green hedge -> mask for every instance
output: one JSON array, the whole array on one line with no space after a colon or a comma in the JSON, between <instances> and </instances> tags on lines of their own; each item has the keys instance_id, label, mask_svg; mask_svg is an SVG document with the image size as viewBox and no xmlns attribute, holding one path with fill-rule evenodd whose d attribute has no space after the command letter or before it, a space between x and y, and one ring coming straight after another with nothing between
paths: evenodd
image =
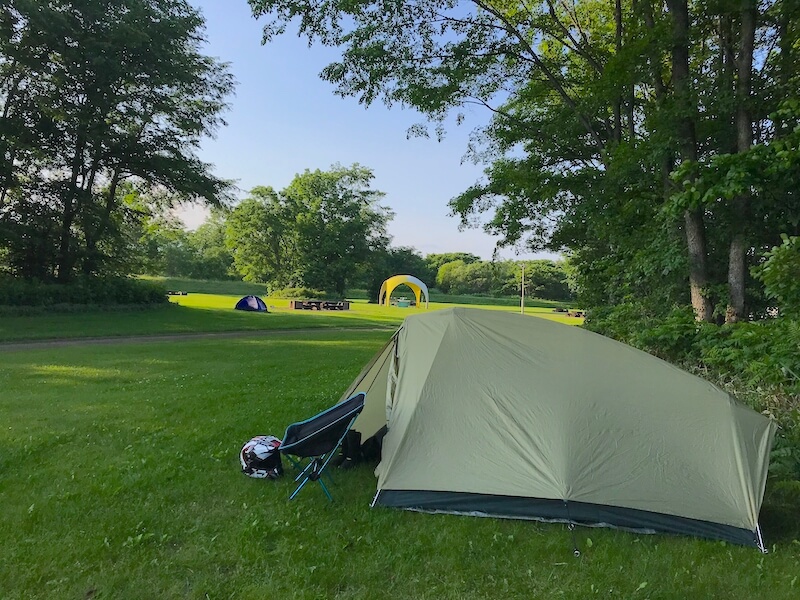
<instances>
[{"instance_id":1,"label":"green hedge","mask_svg":"<svg viewBox=\"0 0 800 600\"><path fill-rule=\"evenodd\" d=\"M144 276L139 275L138 280L157 282L168 290L177 291L183 291L189 293L224 295L237 295L242 296L251 295L264 296L267 290L266 284L231 280L198 280L185 278Z\"/></svg>"},{"instance_id":2,"label":"green hedge","mask_svg":"<svg viewBox=\"0 0 800 600\"><path fill-rule=\"evenodd\" d=\"M331 299L331 295L327 292L304 287L293 287L274 290L270 292L269 297L285 299L321 299L319 300Z\"/></svg>"},{"instance_id":3,"label":"green hedge","mask_svg":"<svg viewBox=\"0 0 800 600\"><path fill-rule=\"evenodd\" d=\"M66 284L35 281L8 277L0 278L0 306L29 307L46 307L76 305L150 305L167 303L166 287L158 283L128 278L95 278L85 277Z\"/></svg>"}]
</instances>

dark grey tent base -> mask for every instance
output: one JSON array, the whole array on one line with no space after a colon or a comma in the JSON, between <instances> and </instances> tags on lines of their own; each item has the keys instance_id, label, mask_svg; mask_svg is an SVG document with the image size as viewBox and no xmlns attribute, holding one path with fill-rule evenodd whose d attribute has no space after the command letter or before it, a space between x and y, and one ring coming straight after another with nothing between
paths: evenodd
<instances>
[{"instance_id":1,"label":"dark grey tent base","mask_svg":"<svg viewBox=\"0 0 800 600\"><path fill-rule=\"evenodd\" d=\"M567 521L587 525L603 525L652 533L654 531L695 536L720 540L747 546L760 547L756 532L727 525L640 510L569 501L509 496L502 496L456 492L397 490L380 490L373 504L432 512L443 512L469 514L477 513L495 517Z\"/></svg>"}]
</instances>

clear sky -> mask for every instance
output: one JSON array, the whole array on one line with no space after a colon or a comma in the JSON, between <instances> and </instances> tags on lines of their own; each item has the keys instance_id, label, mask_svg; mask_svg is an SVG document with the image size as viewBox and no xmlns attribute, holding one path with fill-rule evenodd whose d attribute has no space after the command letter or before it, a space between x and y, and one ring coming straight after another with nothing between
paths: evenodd
<instances>
[{"instance_id":1,"label":"clear sky","mask_svg":"<svg viewBox=\"0 0 800 600\"><path fill-rule=\"evenodd\" d=\"M261 45L262 25L252 17L247 0L188 0L201 10L206 19L208 44L204 52L228 63L238 84L226 120L229 124L220 130L215 139L204 140L199 158L213 164L216 175L237 181L241 196L256 185L268 185L280 190L287 186L296 174L308 169L328 170L335 162L347 166L357 163L374 170L373 188L386 193L383 203L396 214L388 227L393 246L412 246L422 253L469 252L490 259L497 240L478 229L458 230L459 219L449 216L448 201L480 178L484 168L463 160L471 130L487 122L489 113L479 108L465 110L465 124L448 128L446 140L407 138L407 128L425 119L417 112L375 103L367 109L355 99L335 96L333 86L319 79L321 69L337 57L335 49L311 48L292 31L266 46ZM203 212L193 208L181 214L189 227L197 227L204 218ZM505 249L499 254L505 258L530 258L534 256Z\"/></svg>"}]
</instances>

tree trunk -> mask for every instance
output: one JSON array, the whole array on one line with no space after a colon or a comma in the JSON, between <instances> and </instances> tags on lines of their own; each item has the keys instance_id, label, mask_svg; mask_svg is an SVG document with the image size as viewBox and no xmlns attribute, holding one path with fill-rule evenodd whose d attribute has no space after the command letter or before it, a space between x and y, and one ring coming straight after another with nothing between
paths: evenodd
<instances>
[{"instance_id":1,"label":"tree trunk","mask_svg":"<svg viewBox=\"0 0 800 600\"><path fill-rule=\"evenodd\" d=\"M705 227L701 210L689 210L684 215L689 263L689 279L691 300L696 320L710 322L713 316L713 307L708 294L707 254L706 250Z\"/></svg>"},{"instance_id":2,"label":"tree trunk","mask_svg":"<svg viewBox=\"0 0 800 600\"><path fill-rule=\"evenodd\" d=\"M3 159L6 160L6 148L8 152L7 165L3 167L3 179L2 188L0 188L0 209L4 206L8 192L11 188L14 177L14 165L16 154L16 147L12 140L7 136L3 136L0 146L3 147ZM18 92L19 86L23 78L22 74L16 74L10 87L6 95L1 118L4 123L3 129L7 131L8 129L5 124L9 117L12 105ZM9 71L13 72L18 62L14 59L9 67Z\"/></svg>"},{"instance_id":3,"label":"tree trunk","mask_svg":"<svg viewBox=\"0 0 800 600\"><path fill-rule=\"evenodd\" d=\"M741 0L741 25L736 86L736 140L738 153L745 153L751 148L753 137L753 127L748 105L751 93L751 77L757 17L757 0ZM725 318L727 323L737 322L745 318L745 290L747 273L746 264L746 256L747 248L746 231L750 202L750 194L744 193L733 200L733 228L729 251L728 278L729 295Z\"/></svg>"},{"instance_id":4,"label":"tree trunk","mask_svg":"<svg viewBox=\"0 0 800 600\"><path fill-rule=\"evenodd\" d=\"M677 105L681 115L678 119L677 130L680 139L681 157L683 161L697 161L698 155L694 115L697 109L690 103L690 89L691 75L689 65L689 16L687 0L666 0L672 21L672 83ZM702 208L687 210L684 216L689 264L689 283L691 300L696 319L700 321L711 321L713 313L712 303L708 295L708 277L705 227Z\"/></svg>"},{"instance_id":5,"label":"tree trunk","mask_svg":"<svg viewBox=\"0 0 800 600\"><path fill-rule=\"evenodd\" d=\"M64 197L64 210L62 217L59 248L57 261L58 267L57 279L61 282L67 282L71 278L74 259L72 248L72 227L75 215L75 205L78 193L77 181L82 167L85 142L83 135L79 134L76 145L69 185Z\"/></svg>"},{"instance_id":6,"label":"tree trunk","mask_svg":"<svg viewBox=\"0 0 800 600\"><path fill-rule=\"evenodd\" d=\"M86 231L86 261L84 264L84 273L88 275L96 271L98 267L97 253L96 251L98 241L104 236L107 231L111 221L111 214L116 205L116 195L120 179L120 170L118 168L114 170L106 197L106 201L102 215L95 232Z\"/></svg>"}]
</instances>

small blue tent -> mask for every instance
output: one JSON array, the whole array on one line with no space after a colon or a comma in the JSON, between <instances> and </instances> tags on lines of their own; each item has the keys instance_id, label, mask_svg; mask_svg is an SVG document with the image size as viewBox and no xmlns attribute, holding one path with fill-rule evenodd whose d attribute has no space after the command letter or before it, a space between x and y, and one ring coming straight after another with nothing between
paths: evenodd
<instances>
[{"instance_id":1,"label":"small blue tent","mask_svg":"<svg viewBox=\"0 0 800 600\"><path fill-rule=\"evenodd\" d=\"M253 295L249 295L242 298L238 301L235 307L236 310L256 311L263 312L268 312L266 305L261 298Z\"/></svg>"}]
</instances>

